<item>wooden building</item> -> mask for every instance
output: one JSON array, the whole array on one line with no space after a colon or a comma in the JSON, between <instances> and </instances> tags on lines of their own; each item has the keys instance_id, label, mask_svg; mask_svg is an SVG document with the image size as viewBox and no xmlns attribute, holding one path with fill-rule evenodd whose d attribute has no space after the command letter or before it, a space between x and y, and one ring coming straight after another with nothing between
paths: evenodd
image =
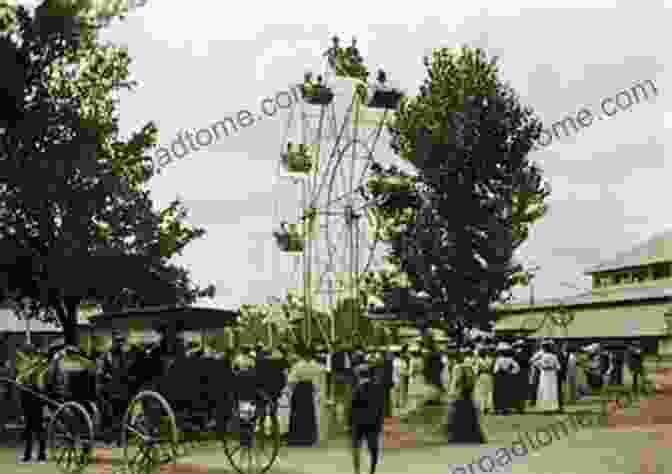
<instances>
[{"instance_id":1,"label":"wooden building","mask_svg":"<svg viewBox=\"0 0 672 474\"><path fill-rule=\"evenodd\" d=\"M657 235L629 250L586 270L585 274L592 277L592 290L567 298L540 301L535 304L515 304L495 305L499 317L494 329L498 335L515 337L525 335L534 338L550 337L565 339L581 344L585 342L598 340L609 343L627 342L637 340L642 342L647 353L672 354L672 230ZM563 312L570 315L567 327L561 326Z\"/></svg>"}]
</instances>

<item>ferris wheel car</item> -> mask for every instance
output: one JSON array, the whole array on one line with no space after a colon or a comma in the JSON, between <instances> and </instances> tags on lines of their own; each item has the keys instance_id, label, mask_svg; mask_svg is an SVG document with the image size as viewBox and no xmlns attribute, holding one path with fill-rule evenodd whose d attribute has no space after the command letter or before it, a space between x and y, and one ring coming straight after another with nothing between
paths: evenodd
<instances>
[{"instance_id":1,"label":"ferris wheel car","mask_svg":"<svg viewBox=\"0 0 672 474\"><path fill-rule=\"evenodd\" d=\"M399 89L387 87L382 85L377 85L373 87L374 92L372 97L368 104L368 107L396 110L400 102L404 95Z\"/></svg>"},{"instance_id":2,"label":"ferris wheel car","mask_svg":"<svg viewBox=\"0 0 672 474\"><path fill-rule=\"evenodd\" d=\"M321 76L318 76L317 81L312 81L307 75L303 84L299 85L303 99L308 103L312 105L318 105L323 106L328 105L334 100L334 93L329 87L324 84Z\"/></svg>"}]
</instances>

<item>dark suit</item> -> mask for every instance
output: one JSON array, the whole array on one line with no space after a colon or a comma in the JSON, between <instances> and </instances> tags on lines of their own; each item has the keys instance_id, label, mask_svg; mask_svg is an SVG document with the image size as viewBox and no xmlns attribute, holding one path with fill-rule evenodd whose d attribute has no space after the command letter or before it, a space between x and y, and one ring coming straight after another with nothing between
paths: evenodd
<instances>
[{"instance_id":1,"label":"dark suit","mask_svg":"<svg viewBox=\"0 0 672 474\"><path fill-rule=\"evenodd\" d=\"M612 372L610 378L610 385L623 385L623 370L625 354L620 350L616 350L618 351L613 352L612 359L613 366L612 367Z\"/></svg>"},{"instance_id":2,"label":"dark suit","mask_svg":"<svg viewBox=\"0 0 672 474\"><path fill-rule=\"evenodd\" d=\"M352 432L352 444L353 452L357 458L363 440L366 439L371 461L371 473L374 474L378 462L379 450L379 440L383 429L385 405L384 387L381 378L374 376L369 379L363 379L357 382L354 389L349 411L349 422Z\"/></svg>"},{"instance_id":3,"label":"dark suit","mask_svg":"<svg viewBox=\"0 0 672 474\"><path fill-rule=\"evenodd\" d=\"M44 425L43 409L44 405L43 401L26 391L21 391L21 401L26 423L23 435L25 442L24 460L30 459L35 434L39 442L39 451L38 456L41 460L46 458L46 435ZM31 390L37 390L35 387Z\"/></svg>"},{"instance_id":4,"label":"dark suit","mask_svg":"<svg viewBox=\"0 0 672 474\"><path fill-rule=\"evenodd\" d=\"M383 377L384 399L385 402L384 407L384 412L386 417L391 417L393 410L391 393L394 386L393 379L393 359L392 354L386 353L385 359L383 365Z\"/></svg>"},{"instance_id":5,"label":"dark suit","mask_svg":"<svg viewBox=\"0 0 672 474\"><path fill-rule=\"evenodd\" d=\"M643 373L643 358L641 352L637 352L631 349L628 353L628 365L633 377L633 391L638 393L639 389L639 380Z\"/></svg>"},{"instance_id":6,"label":"dark suit","mask_svg":"<svg viewBox=\"0 0 672 474\"><path fill-rule=\"evenodd\" d=\"M561 411L564 406L564 396L563 387L566 380L567 373L568 359L568 354L563 351L559 351L557 355L561 368L559 372L557 377L558 381L558 397L559 407Z\"/></svg>"},{"instance_id":7,"label":"dark suit","mask_svg":"<svg viewBox=\"0 0 672 474\"><path fill-rule=\"evenodd\" d=\"M529 353L523 349L518 349L514 355L514 359L520 367L520 372L516 377L517 381L516 386L517 384L516 390L518 393L515 397L515 401L516 409L521 413L525 411L527 401L531 398L530 369L531 371L530 357Z\"/></svg>"}]
</instances>

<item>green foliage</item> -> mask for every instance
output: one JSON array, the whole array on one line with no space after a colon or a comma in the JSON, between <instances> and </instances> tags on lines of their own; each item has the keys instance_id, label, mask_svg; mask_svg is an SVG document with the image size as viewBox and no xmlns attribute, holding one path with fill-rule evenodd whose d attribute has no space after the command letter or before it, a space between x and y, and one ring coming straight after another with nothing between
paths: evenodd
<instances>
[{"instance_id":1,"label":"green foliage","mask_svg":"<svg viewBox=\"0 0 672 474\"><path fill-rule=\"evenodd\" d=\"M464 47L459 50L440 49L424 60L428 75L417 97L404 100L390 130L393 136L393 150L403 159L414 165L418 176L410 178L395 169L382 170L384 174L401 176L416 183L402 200L397 190L390 194L375 211L384 218L386 239L393 249L388 260L400 274L406 274L413 292L427 292L433 309L458 325L485 325L491 318L490 304L502 298L521 277L522 268L512 263L513 253L528 236L530 226L547 212L544 200L551 193L543 181L539 167L526 158L543 127L529 108L522 107L515 92L498 78L496 59L488 61L482 50Z\"/></svg>"},{"instance_id":2,"label":"green foliage","mask_svg":"<svg viewBox=\"0 0 672 474\"><path fill-rule=\"evenodd\" d=\"M0 32L0 60L7 67L0 79L0 242L4 258L0 265L0 286L5 296L24 306L29 315L62 324L68 343L76 343L75 325L78 306L84 302L99 302L105 311L159 304L192 304L198 297L214 296L214 287L201 288L193 284L187 270L169 262L191 242L204 235L204 231L186 224L187 213L180 200L173 201L166 209L157 211L145 185L155 172L149 150L156 144L158 131L151 121L127 138L120 136L115 97L121 89L132 89L134 82L128 79L130 59L127 49L99 42L99 30L118 14L93 9L88 2L44 1L32 16L22 6L11 10L15 21Z\"/></svg>"},{"instance_id":3,"label":"green foliage","mask_svg":"<svg viewBox=\"0 0 672 474\"><path fill-rule=\"evenodd\" d=\"M283 163L289 172L296 173L309 173L312 168L312 159L305 145L299 144L297 150L290 149L289 151L282 155Z\"/></svg>"}]
</instances>

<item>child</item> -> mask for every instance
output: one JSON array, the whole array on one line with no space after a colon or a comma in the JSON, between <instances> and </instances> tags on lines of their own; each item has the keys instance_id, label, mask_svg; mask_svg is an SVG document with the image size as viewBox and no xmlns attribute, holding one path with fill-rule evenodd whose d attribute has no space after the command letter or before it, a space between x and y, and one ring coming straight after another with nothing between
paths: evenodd
<instances>
[{"instance_id":1,"label":"child","mask_svg":"<svg viewBox=\"0 0 672 474\"><path fill-rule=\"evenodd\" d=\"M350 424L352 431L353 464L355 474L360 474L360 451L363 440L366 439L371 463L370 474L374 474L378 461L381 435L383 427L384 411L384 391L381 381L375 380L369 367L365 365L359 365L356 370L356 383L353 393L350 414Z\"/></svg>"}]
</instances>

